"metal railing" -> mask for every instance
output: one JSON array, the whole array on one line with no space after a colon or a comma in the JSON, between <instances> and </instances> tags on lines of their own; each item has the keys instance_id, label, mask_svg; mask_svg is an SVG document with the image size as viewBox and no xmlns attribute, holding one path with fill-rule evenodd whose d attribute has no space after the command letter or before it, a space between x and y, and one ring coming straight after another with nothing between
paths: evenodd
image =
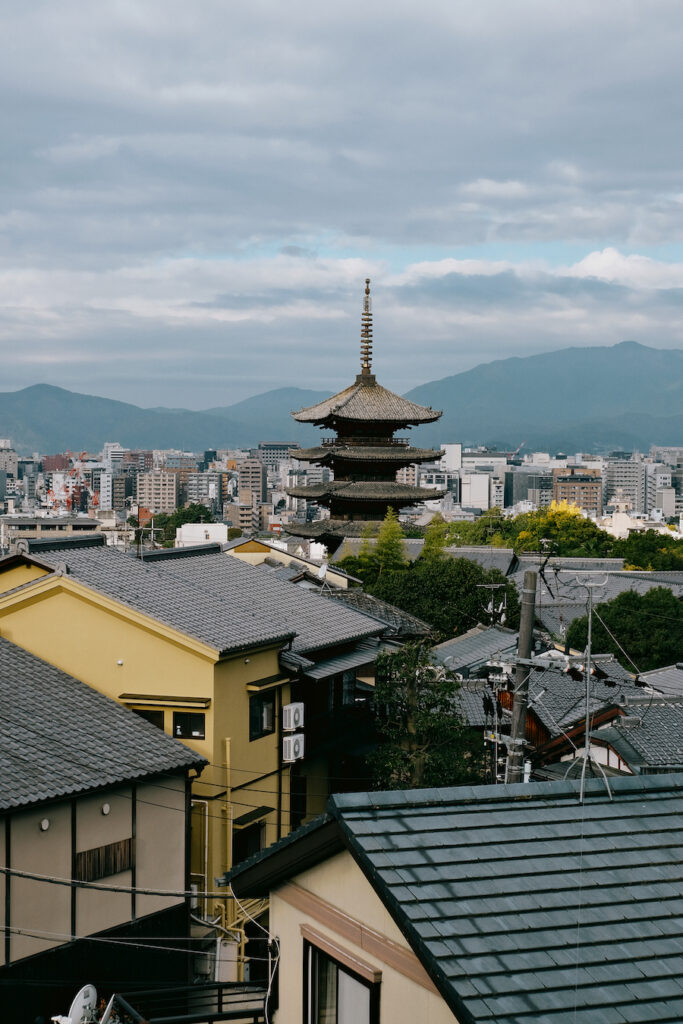
<instances>
[{"instance_id":1,"label":"metal railing","mask_svg":"<svg viewBox=\"0 0 683 1024\"><path fill-rule=\"evenodd\" d=\"M245 1024L265 1024L266 989L259 983L216 982L196 985L147 990L116 995L116 1002L135 1024L211 1024L223 1021L241 1022Z\"/></svg>"},{"instance_id":2,"label":"metal railing","mask_svg":"<svg viewBox=\"0 0 683 1024\"><path fill-rule=\"evenodd\" d=\"M410 442L410 438L391 438L383 437L366 436L360 437L323 438L321 442L322 447L345 446L351 447L362 446L387 447L399 447L408 446Z\"/></svg>"}]
</instances>

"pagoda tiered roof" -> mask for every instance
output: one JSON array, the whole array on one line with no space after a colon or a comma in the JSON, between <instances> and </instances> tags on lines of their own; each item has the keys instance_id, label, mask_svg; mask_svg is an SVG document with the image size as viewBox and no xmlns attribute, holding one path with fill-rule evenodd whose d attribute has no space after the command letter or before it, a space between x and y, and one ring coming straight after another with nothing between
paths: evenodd
<instances>
[{"instance_id":1,"label":"pagoda tiered roof","mask_svg":"<svg viewBox=\"0 0 683 1024\"><path fill-rule=\"evenodd\" d=\"M416 448L403 444L366 445L345 443L340 438L332 443L307 449L291 450L290 455L298 460L324 464L337 460L360 462L388 461L403 465L439 459L443 453L437 450Z\"/></svg>"},{"instance_id":2,"label":"pagoda tiered roof","mask_svg":"<svg viewBox=\"0 0 683 1024\"><path fill-rule=\"evenodd\" d=\"M392 392L376 383L374 374L362 373L357 375L356 382L337 394L314 405L292 413L293 418L299 422L307 422L321 425L331 421L369 422L402 425L417 425L435 421L441 416L442 412L420 405Z\"/></svg>"},{"instance_id":3,"label":"pagoda tiered roof","mask_svg":"<svg viewBox=\"0 0 683 1024\"><path fill-rule=\"evenodd\" d=\"M427 489L391 481L355 480L335 480L307 486L289 488L288 492L292 497L303 498L314 501L324 499L344 500L363 503L368 502L386 501L390 504L395 503L397 508L410 504L443 497L446 491Z\"/></svg>"}]
</instances>

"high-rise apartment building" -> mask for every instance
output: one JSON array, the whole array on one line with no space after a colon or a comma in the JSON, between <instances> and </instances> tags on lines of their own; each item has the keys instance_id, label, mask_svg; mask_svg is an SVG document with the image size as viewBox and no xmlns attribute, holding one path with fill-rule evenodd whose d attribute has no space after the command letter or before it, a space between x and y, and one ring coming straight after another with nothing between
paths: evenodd
<instances>
[{"instance_id":1,"label":"high-rise apartment building","mask_svg":"<svg viewBox=\"0 0 683 1024\"><path fill-rule=\"evenodd\" d=\"M293 442L260 442L258 445L257 456L264 465L269 468L276 468L282 461L288 461L291 457L290 453L300 448L300 444Z\"/></svg>"},{"instance_id":2,"label":"high-rise apartment building","mask_svg":"<svg viewBox=\"0 0 683 1024\"><path fill-rule=\"evenodd\" d=\"M267 493L267 472L266 467L260 459L243 459L238 466L238 484L241 503L242 497L249 491L254 501L261 502L266 501Z\"/></svg>"},{"instance_id":3,"label":"high-rise apartment building","mask_svg":"<svg viewBox=\"0 0 683 1024\"><path fill-rule=\"evenodd\" d=\"M614 500L626 500L630 502L632 511L636 513L641 513L645 511L645 496L646 466L639 454L635 453L627 457L611 457L606 461L604 471L604 503L608 504Z\"/></svg>"},{"instance_id":4,"label":"high-rise apartment building","mask_svg":"<svg viewBox=\"0 0 683 1024\"><path fill-rule=\"evenodd\" d=\"M599 469L591 469L584 466L569 466L565 469L553 469L553 499L558 502L564 501L576 505L586 511L601 515L603 506L602 495L602 477Z\"/></svg>"},{"instance_id":5,"label":"high-rise apartment building","mask_svg":"<svg viewBox=\"0 0 683 1024\"><path fill-rule=\"evenodd\" d=\"M171 513L175 510L177 502L177 474L158 470L137 475L137 500L139 505L149 509L153 512Z\"/></svg>"}]
</instances>

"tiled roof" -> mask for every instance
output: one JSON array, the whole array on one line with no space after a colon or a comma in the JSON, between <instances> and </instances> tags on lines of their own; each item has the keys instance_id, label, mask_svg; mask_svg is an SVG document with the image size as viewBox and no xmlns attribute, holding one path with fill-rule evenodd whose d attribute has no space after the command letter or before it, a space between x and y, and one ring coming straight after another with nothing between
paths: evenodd
<instances>
[{"instance_id":1,"label":"tiled roof","mask_svg":"<svg viewBox=\"0 0 683 1024\"><path fill-rule=\"evenodd\" d=\"M300 422L308 422L321 424L331 417L340 420L384 422L402 424L417 424L435 421L441 416L441 412L414 403L392 392L373 382L357 382L333 396L315 405L292 413L293 418Z\"/></svg>"},{"instance_id":2,"label":"tiled roof","mask_svg":"<svg viewBox=\"0 0 683 1024\"><path fill-rule=\"evenodd\" d=\"M401 507L413 502L441 498L446 492L389 481L354 481L337 480L306 486L286 488L290 496L316 500L332 496L337 500L362 501L396 501Z\"/></svg>"},{"instance_id":3,"label":"tiled roof","mask_svg":"<svg viewBox=\"0 0 683 1024\"><path fill-rule=\"evenodd\" d=\"M517 632L498 626L485 627L480 625L473 628L460 636L448 640L434 647L433 652L436 659L453 671L460 671L464 669L477 667L494 658L513 655L516 650L517 642Z\"/></svg>"},{"instance_id":4,"label":"tiled roof","mask_svg":"<svg viewBox=\"0 0 683 1024\"><path fill-rule=\"evenodd\" d=\"M548 668L541 671L532 671L529 682L529 706L549 731L553 738L585 718L586 700L586 687L583 679L574 679L560 669ZM593 678L591 682L589 704L591 713L622 702L622 697L639 697L643 690L637 687L634 680L615 659L599 666L608 674L606 679Z\"/></svg>"},{"instance_id":5,"label":"tiled roof","mask_svg":"<svg viewBox=\"0 0 683 1024\"><path fill-rule=\"evenodd\" d=\"M65 562L70 576L88 586L223 652L293 639L294 649L307 650L346 642L380 631L376 624L350 610L336 609L317 595L221 552L197 554L190 549L181 549L178 558L172 554L160 560L140 561L110 547L82 548L74 545L72 550L61 549L53 554L55 566ZM52 560L48 550L41 549L43 560Z\"/></svg>"},{"instance_id":6,"label":"tiled roof","mask_svg":"<svg viewBox=\"0 0 683 1024\"><path fill-rule=\"evenodd\" d=\"M453 558L464 558L477 563L487 570L495 568L500 570L506 576L516 564L517 559L513 550L509 548L497 548L492 546L482 545L480 546L450 546L445 549L446 553Z\"/></svg>"},{"instance_id":7,"label":"tiled roof","mask_svg":"<svg viewBox=\"0 0 683 1024\"><path fill-rule=\"evenodd\" d=\"M392 634L401 637L409 637L428 636L432 631L432 627L427 623L395 606L363 592L359 589L341 589L325 592L324 596L356 610L386 625Z\"/></svg>"},{"instance_id":8,"label":"tiled roof","mask_svg":"<svg viewBox=\"0 0 683 1024\"><path fill-rule=\"evenodd\" d=\"M238 598L228 606L194 584L186 567L199 560L203 561L212 557L253 571L254 577L261 577L259 571L223 554L187 557L187 549L180 549L184 555L178 562L135 559L112 547L74 547L61 546L51 554L47 548L41 548L41 557L46 561L53 561L56 567L65 564L71 577L87 586L222 652L242 649L270 642L285 641L293 636L295 629L291 625L287 627L266 610L251 604L247 586Z\"/></svg>"},{"instance_id":9,"label":"tiled roof","mask_svg":"<svg viewBox=\"0 0 683 1024\"><path fill-rule=\"evenodd\" d=\"M679 850L683 827L683 775L658 775L610 779L612 800L602 779L586 780L584 804L578 798L580 783L576 781L337 795L330 798L326 816L235 870L231 880L238 895L255 894L254 887L274 886L341 848L348 848L461 1024L675 1024L683 1019L683 886ZM339 840L335 848L331 831L336 824Z\"/></svg>"},{"instance_id":10,"label":"tiled roof","mask_svg":"<svg viewBox=\"0 0 683 1024\"><path fill-rule=\"evenodd\" d=\"M486 696L491 702L491 706L495 706L496 696L494 690L482 681L481 685L475 686L465 681L457 692L455 700L459 712L464 722L471 728L493 728L495 723L492 715L486 713L484 702Z\"/></svg>"},{"instance_id":11,"label":"tiled roof","mask_svg":"<svg viewBox=\"0 0 683 1024\"><path fill-rule=\"evenodd\" d=\"M302 461L327 462L336 459L343 459L347 461L389 461L401 464L408 464L439 459L442 453L433 449L421 449L402 445L366 446L356 445L352 446L345 444L341 443L298 450L295 457Z\"/></svg>"},{"instance_id":12,"label":"tiled roof","mask_svg":"<svg viewBox=\"0 0 683 1024\"><path fill-rule=\"evenodd\" d=\"M582 562L587 568L602 572L601 563L610 562L606 559L590 560L553 559L544 569L545 581L539 577L537 585L536 604L536 614L543 627L554 636L563 637L568 627L576 619L586 615L586 593L571 573L563 572L555 573L555 568L564 568L563 562ZM677 598L683 596L683 574L676 572L648 572L616 571L610 568L603 578L605 584L594 592L594 603L606 602L627 591L643 594L656 587L668 587ZM521 567L510 576L520 592L523 584L524 572L528 569L539 570L538 558L535 563L520 563ZM584 569L577 564L576 572L579 576Z\"/></svg>"},{"instance_id":13,"label":"tiled roof","mask_svg":"<svg viewBox=\"0 0 683 1024\"><path fill-rule=\"evenodd\" d=\"M206 763L201 756L111 699L0 637L0 809L4 810L189 767L198 767Z\"/></svg>"},{"instance_id":14,"label":"tiled roof","mask_svg":"<svg viewBox=\"0 0 683 1024\"><path fill-rule=\"evenodd\" d=\"M381 632L378 624L351 609L335 607L318 593L279 578L277 573L268 572L224 554L210 554L184 559L180 562L170 559L158 565L166 581L177 580L208 599L227 618L239 611L270 622L272 630L280 634L295 634L292 644L293 650L303 653L354 641Z\"/></svg>"},{"instance_id":15,"label":"tiled roof","mask_svg":"<svg viewBox=\"0 0 683 1024\"><path fill-rule=\"evenodd\" d=\"M683 703L655 701L627 708L627 718L616 720L612 727L596 730L593 734L594 738L603 740L611 744L624 761L632 768L661 767L683 769Z\"/></svg>"},{"instance_id":16,"label":"tiled roof","mask_svg":"<svg viewBox=\"0 0 683 1024\"><path fill-rule=\"evenodd\" d=\"M683 697L683 661L674 665L649 671L640 674L640 678L649 686L666 696Z\"/></svg>"}]
</instances>

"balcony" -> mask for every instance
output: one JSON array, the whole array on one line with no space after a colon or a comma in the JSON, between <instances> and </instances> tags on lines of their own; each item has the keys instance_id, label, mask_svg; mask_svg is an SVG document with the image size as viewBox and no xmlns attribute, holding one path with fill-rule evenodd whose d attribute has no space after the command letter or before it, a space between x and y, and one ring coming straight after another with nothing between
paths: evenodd
<instances>
[{"instance_id":1,"label":"balcony","mask_svg":"<svg viewBox=\"0 0 683 1024\"><path fill-rule=\"evenodd\" d=\"M245 1024L265 1024L266 989L261 985L257 984L228 982L166 988L115 995L115 1007L135 1024L210 1024L210 1022L233 1021Z\"/></svg>"},{"instance_id":2,"label":"balcony","mask_svg":"<svg viewBox=\"0 0 683 1024\"><path fill-rule=\"evenodd\" d=\"M365 436L363 437L323 438L321 442L323 447L345 446L352 447L404 447L408 446L410 442L410 438L391 438L383 437Z\"/></svg>"}]
</instances>

